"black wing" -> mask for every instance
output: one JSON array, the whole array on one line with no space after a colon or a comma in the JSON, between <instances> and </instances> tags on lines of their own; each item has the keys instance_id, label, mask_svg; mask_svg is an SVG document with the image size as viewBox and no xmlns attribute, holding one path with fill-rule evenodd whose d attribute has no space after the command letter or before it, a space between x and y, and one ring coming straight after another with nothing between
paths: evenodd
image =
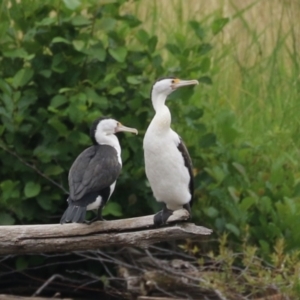
<instances>
[{"instance_id":1,"label":"black wing","mask_svg":"<svg viewBox=\"0 0 300 300\"><path fill-rule=\"evenodd\" d=\"M179 137L180 138L180 142L177 147L178 149L181 153L184 159L185 166L187 167L190 177L189 188L191 195L190 206L192 206L194 198L194 183L193 168L191 159L188 151L182 139Z\"/></svg>"},{"instance_id":2,"label":"black wing","mask_svg":"<svg viewBox=\"0 0 300 300\"><path fill-rule=\"evenodd\" d=\"M69 178L70 198L74 201L80 200L86 194L99 191L115 182L119 175L122 167L118 161L117 152L113 147L106 145L94 145L84 150L77 158L74 162L69 172Z\"/></svg>"}]
</instances>

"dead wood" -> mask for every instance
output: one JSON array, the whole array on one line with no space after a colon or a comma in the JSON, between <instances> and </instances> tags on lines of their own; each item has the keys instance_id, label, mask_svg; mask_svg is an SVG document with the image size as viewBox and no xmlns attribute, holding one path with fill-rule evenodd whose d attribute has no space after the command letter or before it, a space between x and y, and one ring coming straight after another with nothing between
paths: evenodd
<instances>
[{"instance_id":1,"label":"dead wood","mask_svg":"<svg viewBox=\"0 0 300 300\"><path fill-rule=\"evenodd\" d=\"M32 225L0 226L0 255L52 252L67 252L91 250L109 246L132 246L145 247L151 244L163 241L169 241L190 238L200 238L201 236L211 234L212 230L207 228L190 223L177 223L172 226L157 228L153 228L153 215L142 217L109 221L99 221L90 225L82 224L68 224ZM183 209L177 211L169 218L168 223L173 223L187 220L189 216L187 211Z\"/></svg>"}]
</instances>

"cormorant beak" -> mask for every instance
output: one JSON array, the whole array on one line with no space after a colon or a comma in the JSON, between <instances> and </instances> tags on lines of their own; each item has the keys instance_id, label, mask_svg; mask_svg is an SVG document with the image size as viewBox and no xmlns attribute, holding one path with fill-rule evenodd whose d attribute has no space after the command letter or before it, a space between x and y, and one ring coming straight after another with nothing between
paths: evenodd
<instances>
[{"instance_id":1,"label":"cormorant beak","mask_svg":"<svg viewBox=\"0 0 300 300\"><path fill-rule=\"evenodd\" d=\"M118 124L115 131L116 133L119 132L128 132L135 133L136 135L138 134L138 130L134 128L127 127L123 125L120 123L118 123Z\"/></svg>"},{"instance_id":2,"label":"cormorant beak","mask_svg":"<svg viewBox=\"0 0 300 300\"><path fill-rule=\"evenodd\" d=\"M175 89L186 86L193 85L197 85L199 84L198 80L184 80L176 79L175 79L173 84L172 82L171 88L175 90Z\"/></svg>"}]
</instances>

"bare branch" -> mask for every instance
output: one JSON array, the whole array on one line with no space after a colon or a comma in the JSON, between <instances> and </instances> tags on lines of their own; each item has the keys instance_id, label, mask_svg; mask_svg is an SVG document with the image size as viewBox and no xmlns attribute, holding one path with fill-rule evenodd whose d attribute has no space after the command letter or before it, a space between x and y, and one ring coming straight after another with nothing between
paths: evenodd
<instances>
[{"instance_id":1,"label":"bare branch","mask_svg":"<svg viewBox=\"0 0 300 300\"><path fill-rule=\"evenodd\" d=\"M46 225L42 225L0 226L0 255L51 252L70 252L96 249L113 245L124 246L133 246L144 247L157 242L199 237L203 235L210 235L212 231L209 229L189 223L179 223L174 226L158 228L153 228L153 215L136 218L123 219L112 221L102 221L96 222L90 225L82 224L68 224L62 225L58 224ZM187 211L183 209L177 211L168 220L173 222L186 220L188 215Z\"/></svg>"}]
</instances>

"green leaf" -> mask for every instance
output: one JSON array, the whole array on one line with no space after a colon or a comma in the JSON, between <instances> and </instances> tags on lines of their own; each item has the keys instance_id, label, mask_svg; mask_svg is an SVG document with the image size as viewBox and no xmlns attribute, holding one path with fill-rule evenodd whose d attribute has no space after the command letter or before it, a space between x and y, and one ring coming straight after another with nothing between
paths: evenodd
<instances>
[{"instance_id":1,"label":"green leaf","mask_svg":"<svg viewBox=\"0 0 300 300\"><path fill-rule=\"evenodd\" d=\"M106 52L101 42L100 42L96 44L87 49L84 49L82 52L89 55L91 59L97 59L97 60L102 62L105 61L106 56Z\"/></svg>"},{"instance_id":2,"label":"green leaf","mask_svg":"<svg viewBox=\"0 0 300 300\"><path fill-rule=\"evenodd\" d=\"M142 77L140 76L127 76L126 79L129 84L137 85L142 83Z\"/></svg>"},{"instance_id":3,"label":"green leaf","mask_svg":"<svg viewBox=\"0 0 300 300\"><path fill-rule=\"evenodd\" d=\"M228 223L225 225L226 229L227 229L238 237L240 236L240 231L234 224Z\"/></svg>"},{"instance_id":4,"label":"green leaf","mask_svg":"<svg viewBox=\"0 0 300 300\"><path fill-rule=\"evenodd\" d=\"M169 50L170 53L176 56L177 55L181 53L181 51L179 47L177 45L168 43L165 47Z\"/></svg>"},{"instance_id":5,"label":"green leaf","mask_svg":"<svg viewBox=\"0 0 300 300\"><path fill-rule=\"evenodd\" d=\"M209 84L207 85L212 85L212 79L210 77L206 76L203 76L199 78L198 81L202 83Z\"/></svg>"},{"instance_id":6,"label":"green leaf","mask_svg":"<svg viewBox=\"0 0 300 300\"><path fill-rule=\"evenodd\" d=\"M8 51L4 51L3 54L4 56L14 58L16 57L25 58L29 55L28 54L23 48L20 48L16 49L11 49Z\"/></svg>"},{"instance_id":7,"label":"green leaf","mask_svg":"<svg viewBox=\"0 0 300 300\"><path fill-rule=\"evenodd\" d=\"M11 95L12 91L12 90L8 83L4 80L0 79L0 89L5 93L8 95Z\"/></svg>"},{"instance_id":8,"label":"green leaf","mask_svg":"<svg viewBox=\"0 0 300 300\"><path fill-rule=\"evenodd\" d=\"M36 196L40 193L41 189L41 187L39 183L34 182L30 181L31 182L27 182L24 189L24 193L27 198L31 198Z\"/></svg>"},{"instance_id":9,"label":"green leaf","mask_svg":"<svg viewBox=\"0 0 300 300\"><path fill-rule=\"evenodd\" d=\"M119 217L123 215L121 207L118 203L112 202L110 201L105 207L103 211L103 216L110 215L112 215L116 217Z\"/></svg>"},{"instance_id":10,"label":"green leaf","mask_svg":"<svg viewBox=\"0 0 300 300\"><path fill-rule=\"evenodd\" d=\"M60 54L57 54L53 57L52 62L51 69L56 72L59 73L64 73L67 69L67 65L65 61L65 59L62 53L58 53Z\"/></svg>"},{"instance_id":11,"label":"green leaf","mask_svg":"<svg viewBox=\"0 0 300 300\"><path fill-rule=\"evenodd\" d=\"M68 99L63 95L57 95L55 96L51 99L50 106L56 108L68 102Z\"/></svg>"},{"instance_id":12,"label":"green leaf","mask_svg":"<svg viewBox=\"0 0 300 300\"><path fill-rule=\"evenodd\" d=\"M100 29L102 31L109 31L113 30L116 24L116 20L112 18L108 18L104 17L99 20L97 20L97 25Z\"/></svg>"},{"instance_id":13,"label":"green leaf","mask_svg":"<svg viewBox=\"0 0 300 300\"><path fill-rule=\"evenodd\" d=\"M21 87L28 83L31 79L34 73L32 69L26 68L19 70L13 78L13 86L16 88Z\"/></svg>"},{"instance_id":14,"label":"green leaf","mask_svg":"<svg viewBox=\"0 0 300 300\"><path fill-rule=\"evenodd\" d=\"M1 182L0 187L2 191L2 196L1 198L2 202L8 202L12 200L10 199L17 199L20 197L20 193L18 187L19 183L18 181L6 180Z\"/></svg>"},{"instance_id":15,"label":"green leaf","mask_svg":"<svg viewBox=\"0 0 300 300\"><path fill-rule=\"evenodd\" d=\"M48 167L47 167L44 172L46 175L51 176L58 175L64 172L64 169L61 167L57 165L52 165Z\"/></svg>"},{"instance_id":16,"label":"green leaf","mask_svg":"<svg viewBox=\"0 0 300 300\"><path fill-rule=\"evenodd\" d=\"M200 40L203 40L205 37L205 31L202 27L199 22L195 21L190 21L189 24L194 31L197 36Z\"/></svg>"},{"instance_id":17,"label":"green leaf","mask_svg":"<svg viewBox=\"0 0 300 300\"><path fill-rule=\"evenodd\" d=\"M65 87L64 88L60 88L58 92L60 93L64 93L75 90L73 88Z\"/></svg>"},{"instance_id":18,"label":"green leaf","mask_svg":"<svg viewBox=\"0 0 300 300\"><path fill-rule=\"evenodd\" d=\"M67 8L71 10L74 10L80 6L81 2L78 0L63 0L64 3Z\"/></svg>"},{"instance_id":19,"label":"green leaf","mask_svg":"<svg viewBox=\"0 0 300 300\"><path fill-rule=\"evenodd\" d=\"M200 44L197 48L197 52L198 52L197 54L201 56L201 55L205 55L210 51L212 50L212 45L208 43L202 43L204 44Z\"/></svg>"},{"instance_id":20,"label":"green leaf","mask_svg":"<svg viewBox=\"0 0 300 300\"><path fill-rule=\"evenodd\" d=\"M42 195L41 195L37 197L37 202L41 208L43 208L45 210L51 210L52 208L52 202L49 198Z\"/></svg>"},{"instance_id":21,"label":"green leaf","mask_svg":"<svg viewBox=\"0 0 300 300\"><path fill-rule=\"evenodd\" d=\"M5 212L0 212L0 225L13 225L15 223L15 219L9 214Z\"/></svg>"},{"instance_id":22,"label":"green leaf","mask_svg":"<svg viewBox=\"0 0 300 300\"><path fill-rule=\"evenodd\" d=\"M77 51L81 51L84 47L85 46L85 42L81 40L73 40L72 43L74 47Z\"/></svg>"},{"instance_id":23,"label":"green leaf","mask_svg":"<svg viewBox=\"0 0 300 300\"><path fill-rule=\"evenodd\" d=\"M201 108L193 107L191 110L190 108L186 114L186 116L192 119L196 120L201 118L204 114L204 110Z\"/></svg>"},{"instance_id":24,"label":"green leaf","mask_svg":"<svg viewBox=\"0 0 300 300\"><path fill-rule=\"evenodd\" d=\"M210 206L210 207L204 209L204 213L211 218L215 218L217 217L219 213L217 209L213 207Z\"/></svg>"},{"instance_id":25,"label":"green leaf","mask_svg":"<svg viewBox=\"0 0 300 300\"><path fill-rule=\"evenodd\" d=\"M115 87L109 91L110 96L111 95L115 95L120 93L124 93L125 91L123 87L119 86L118 86L116 87Z\"/></svg>"},{"instance_id":26,"label":"green leaf","mask_svg":"<svg viewBox=\"0 0 300 300\"><path fill-rule=\"evenodd\" d=\"M71 44L71 42L66 39L62 37L54 37L51 42L54 43L60 43Z\"/></svg>"},{"instance_id":27,"label":"green leaf","mask_svg":"<svg viewBox=\"0 0 300 300\"><path fill-rule=\"evenodd\" d=\"M124 47L120 47L113 49L111 48L108 50L110 55L117 61L121 63L125 61L127 54L127 49Z\"/></svg>"},{"instance_id":28,"label":"green leaf","mask_svg":"<svg viewBox=\"0 0 300 300\"><path fill-rule=\"evenodd\" d=\"M101 96L97 93L91 88L87 87L86 89L85 87L85 92L89 103L91 104L89 105L96 104L102 109L106 109L108 105L108 101L106 97Z\"/></svg>"},{"instance_id":29,"label":"green leaf","mask_svg":"<svg viewBox=\"0 0 300 300\"><path fill-rule=\"evenodd\" d=\"M200 140L199 146L202 148L207 148L213 146L217 145L216 144L216 139L217 141L215 134L211 133L206 133L208 134L203 135Z\"/></svg>"},{"instance_id":30,"label":"green leaf","mask_svg":"<svg viewBox=\"0 0 300 300\"><path fill-rule=\"evenodd\" d=\"M157 36L153 36L149 39L148 44L148 48L150 52L154 52L157 44L158 40Z\"/></svg>"},{"instance_id":31,"label":"green leaf","mask_svg":"<svg viewBox=\"0 0 300 300\"><path fill-rule=\"evenodd\" d=\"M51 118L48 120L48 124L50 124L53 128L57 130L58 134L61 136L67 136L67 135L69 131L65 124L63 123L55 116L56 117Z\"/></svg>"},{"instance_id":32,"label":"green leaf","mask_svg":"<svg viewBox=\"0 0 300 300\"><path fill-rule=\"evenodd\" d=\"M87 18L81 15L78 15L74 17L71 20L72 24L75 26L82 26L91 24L91 20L90 20Z\"/></svg>"},{"instance_id":33,"label":"green leaf","mask_svg":"<svg viewBox=\"0 0 300 300\"><path fill-rule=\"evenodd\" d=\"M236 189L235 187L231 186L229 186L228 189L229 193L235 202L238 203L240 199L239 197L239 193Z\"/></svg>"},{"instance_id":34,"label":"green leaf","mask_svg":"<svg viewBox=\"0 0 300 300\"><path fill-rule=\"evenodd\" d=\"M50 77L52 73L52 71L50 70L43 70L38 73L40 74L46 78L50 78Z\"/></svg>"},{"instance_id":35,"label":"green leaf","mask_svg":"<svg viewBox=\"0 0 300 300\"><path fill-rule=\"evenodd\" d=\"M204 57L201 62L200 64L200 68L203 73L205 73L209 71L211 63L211 61L209 57Z\"/></svg>"},{"instance_id":36,"label":"green leaf","mask_svg":"<svg viewBox=\"0 0 300 300\"><path fill-rule=\"evenodd\" d=\"M256 204L256 199L252 197L245 197L241 202L239 206L242 211L246 211L250 208L255 204Z\"/></svg>"},{"instance_id":37,"label":"green leaf","mask_svg":"<svg viewBox=\"0 0 300 300\"><path fill-rule=\"evenodd\" d=\"M229 21L229 18L218 18L220 19L216 19L212 22L211 27L213 34L215 35L219 33Z\"/></svg>"},{"instance_id":38,"label":"green leaf","mask_svg":"<svg viewBox=\"0 0 300 300\"><path fill-rule=\"evenodd\" d=\"M48 26L57 22L57 17L47 17L41 20L41 21L36 23L36 25L41 26Z\"/></svg>"},{"instance_id":39,"label":"green leaf","mask_svg":"<svg viewBox=\"0 0 300 300\"><path fill-rule=\"evenodd\" d=\"M149 35L144 29L140 29L136 34L137 39L142 43L145 44L147 44L149 39Z\"/></svg>"},{"instance_id":40,"label":"green leaf","mask_svg":"<svg viewBox=\"0 0 300 300\"><path fill-rule=\"evenodd\" d=\"M233 162L232 164L237 171L242 175L245 181L249 184L250 184L250 182L248 176L244 167L245 166L243 166L240 164L236 162Z\"/></svg>"}]
</instances>

